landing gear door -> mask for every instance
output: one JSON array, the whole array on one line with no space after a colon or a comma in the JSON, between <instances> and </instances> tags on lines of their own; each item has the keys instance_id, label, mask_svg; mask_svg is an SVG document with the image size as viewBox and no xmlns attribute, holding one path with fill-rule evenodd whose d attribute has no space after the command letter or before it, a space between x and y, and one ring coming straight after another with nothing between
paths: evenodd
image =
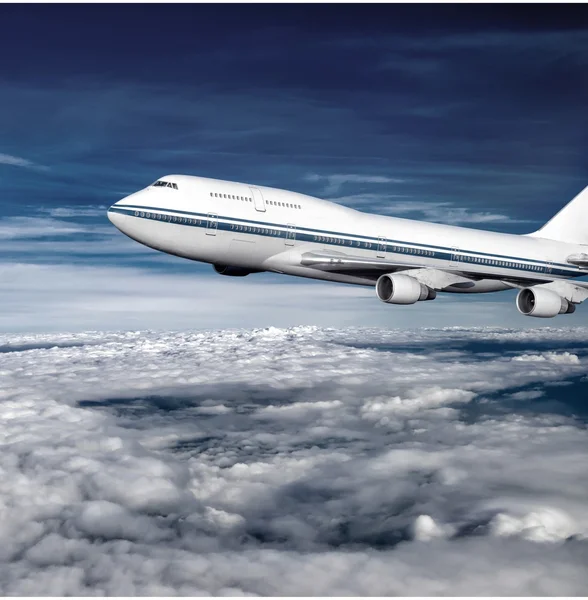
<instances>
[{"instance_id":1,"label":"landing gear door","mask_svg":"<svg viewBox=\"0 0 588 600\"><path fill-rule=\"evenodd\" d=\"M255 209L260 212L266 212L265 200L260 189L254 187L250 187L251 192L253 197Z\"/></svg>"},{"instance_id":2,"label":"landing gear door","mask_svg":"<svg viewBox=\"0 0 588 600\"><path fill-rule=\"evenodd\" d=\"M207 224L206 235L215 236L217 232L218 226L218 215L214 213L208 213L207 218L208 219Z\"/></svg>"}]
</instances>

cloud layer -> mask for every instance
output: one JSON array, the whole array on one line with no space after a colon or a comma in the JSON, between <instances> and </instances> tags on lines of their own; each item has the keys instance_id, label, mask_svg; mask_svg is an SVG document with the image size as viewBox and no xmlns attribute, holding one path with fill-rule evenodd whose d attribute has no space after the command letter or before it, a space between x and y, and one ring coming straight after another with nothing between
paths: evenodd
<instances>
[{"instance_id":1,"label":"cloud layer","mask_svg":"<svg viewBox=\"0 0 588 600\"><path fill-rule=\"evenodd\" d=\"M0 491L0 593L33 595L134 594L410 595L576 595L586 590L588 547L585 409L578 400L585 396L587 360L586 330L437 329L408 332L371 329L330 330L310 327L168 334L143 332L5 336L0 349L0 416L2 441Z\"/></svg>"},{"instance_id":2,"label":"cloud layer","mask_svg":"<svg viewBox=\"0 0 588 600\"><path fill-rule=\"evenodd\" d=\"M387 305L378 300L372 288L295 279L273 274L256 274L242 279L215 275L210 265L200 265L152 251L132 242L120 235L107 246L102 242L47 241L45 248L47 264L20 263L28 250L29 241L10 240L4 245L0 240L0 250L14 251L14 262L0 265L3 288L0 298L0 330L7 332L35 331L44 332L145 329L163 330L207 329L212 328L314 325L332 327L373 326L406 328L452 326L513 326L521 328L537 327L537 320L521 315L514 305L516 290L485 296L440 294L434 302L423 302L408 306ZM585 322L586 312L582 306L576 313L556 318L551 324L575 326ZM89 258L108 258L122 263L117 267L89 265L79 258L86 253ZM136 262L145 262L145 267L124 265L124 252ZM74 251L78 253L75 265L71 255ZM42 242L35 242L35 250L39 251ZM54 264L60 258L64 264Z\"/></svg>"}]
</instances>

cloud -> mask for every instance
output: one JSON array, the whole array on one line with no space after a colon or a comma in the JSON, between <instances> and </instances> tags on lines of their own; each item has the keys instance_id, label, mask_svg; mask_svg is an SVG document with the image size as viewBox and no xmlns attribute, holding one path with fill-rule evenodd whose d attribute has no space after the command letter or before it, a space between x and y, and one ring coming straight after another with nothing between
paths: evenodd
<instances>
[{"instance_id":1,"label":"cloud","mask_svg":"<svg viewBox=\"0 0 588 600\"><path fill-rule=\"evenodd\" d=\"M8 240L32 238L40 238L52 236L69 236L84 232L88 233L95 230L89 228L89 227L52 218L32 217L5 217L0 220L0 240Z\"/></svg>"},{"instance_id":2,"label":"cloud","mask_svg":"<svg viewBox=\"0 0 588 600\"><path fill-rule=\"evenodd\" d=\"M143 332L9 335L0 353L3 448L1 455L0 590L4 595L196 595L201 594L312 595L578 595L587 586L588 521L584 459L588 433L582 416L569 415L536 398L513 402L510 393L530 387L557 395L563 407L582 391L545 387L551 381L578 381L588 364L585 329L542 329L529 331L451 328L414 331L303 327L167 333ZM517 356L546 356L539 369L521 368ZM363 418L378 404L386 407L379 419ZM578 362L549 358L568 353L578 357Z\"/></svg>"},{"instance_id":3,"label":"cloud","mask_svg":"<svg viewBox=\"0 0 588 600\"><path fill-rule=\"evenodd\" d=\"M52 208L45 208L41 210L52 217L59 218L97 217L105 217L108 206L104 205L97 206L64 206Z\"/></svg>"},{"instance_id":4,"label":"cloud","mask_svg":"<svg viewBox=\"0 0 588 600\"><path fill-rule=\"evenodd\" d=\"M328 45L357 48L371 48L381 50L386 57L379 67L411 71L424 76L446 73L448 64L441 61L456 52L462 52L465 59L473 53L482 53L496 57L504 53L516 52L512 59L526 64L530 62L536 67L538 60L552 56L556 58L564 56L575 65L583 65L588 59L586 49L588 34L585 29L570 30L566 29L507 30L499 28L489 29L485 26L482 30L463 32L449 31L438 33L427 32L423 35L415 36L398 35L390 36L380 36L372 33L368 36L349 36L345 38L335 38L324 43Z\"/></svg>"},{"instance_id":5,"label":"cloud","mask_svg":"<svg viewBox=\"0 0 588 600\"><path fill-rule=\"evenodd\" d=\"M102 242L88 243L86 259L77 241L44 244L34 241L37 250L47 252L47 262L23 263L27 249L25 243L12 241L0 248L10 253L10 246L16 244L14 262L0 263L0 275L3 285L0 301L0 331L65 331L136 329L202 329L207 328L312 325L339 327L354 325L410 328L425 326L515 326L521 328L537 327L536 320L519 315L514 303L516 292L482 298L465 295L440 294L435 301L402 307L385 304L377 300L373 288L289 278L272 274L255 274L242 279L215 275L210 266L184 261L149 250L120 238L107 250ZM587 312L579 310L572 315L560 317L560 323L578 326L585 322Z\"/></svg>"},{"instance_id":6,"label":"cloud","mask_svg":"<svg viewBox=\"0 0 588 600\"><path fill-rule=\"evenodd\" d=\"M31 161L20 157L7 154L0 153L0 164L32 169L41 170L48 170L48 167L38 165Z\"/></svg>"},{"instance_id":7,"label":"cloud","mask_svg":"<svg viewBox=\"0 0 588 600\"><path fill-rule=\"evenodd\" d=\"M485 222L516 207L515 218L525 217L526 207L533 206L534 216L547 220L569 197L561 198L561 190L575 189L578 176L554 162L554 156L568 165L577 163L577 117L569 107L555 115L552 101L542 114L503 114L506 108L518 105L508 98L495 103L493 96L460 88L465 80L461 75L441 98L417 91L403 87L390 96L371 91L371 86L341 90L336 104L326 101L317 86L277 87L266 81L252 91L245 87L239 95L209 84L159 85L149 82L62 79L56 85L6 84L3 89L11 118L3 118L7 139L34 149L40 158L51 156L52 176L25 178L13 168L10 191L25 204L32 197L44 198L44 204L107 204L168 172L179 172L254 183L328 196L388 188L414 197L456 200L456 205L475 207L475 212L486 213ZM492 111L483 106L459 105L472 95L492 104ZM422 115L442 114L436 127L423 126ZM540 120L557 123L557 132L536 126ZM463 126L455 129L453 115L456 111ZM493 94L511 88L493 85ZM30 123L24 137L19 122ZM451 222L464 222L464 215L456 214ZM529 107L526 94L519 104ZM501 130L509 133L499 140ZM534 102L534 112L542 109Z\"/></svg>"},{"instance_id":8,"label":"cloud","mask_svg":"<svg viewBox=\"0 0 588 600\"><path fill-rule=\"evenodd\" d=\"M469 208L455 206L450 202L429 202L418 200L396 200L407 197L402 195L364 193L366 194L356 194L332 198L332 201L370 212L377 212L388 215L422 218L427 221L450 224L477 224L500 223L518 223L527 221L514 218L498 213L475 211Z\"/></svg>"},{"instance_id":9,"label":"cloud","mask_svg":"<svg viewBox=\"0 0 588 600\"><path fill-rule=\"evenodd\" d=\"M326 181L327 185L325 188L324 193L329 195L338 192L343 185L350 184L369 184L404 183L404 179L378 175L344 174L321 175L312 173L305 176L305 181L315 182Z\"/></svg>"}]
</instances>

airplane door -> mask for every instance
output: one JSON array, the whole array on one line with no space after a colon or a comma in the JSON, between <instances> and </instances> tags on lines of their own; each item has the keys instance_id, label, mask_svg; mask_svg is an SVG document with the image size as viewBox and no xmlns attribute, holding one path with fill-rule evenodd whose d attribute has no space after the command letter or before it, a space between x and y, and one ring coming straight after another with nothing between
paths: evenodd
<instances>
[{"instance_id":1,"label":"airplane door","mask_svg":"<svg viewBox=\"0 0 588 600\"><path fill-rule=\"evenodd\" d=\"M285 245L289 246L293 246L295 244L296 234L296 229L295 225L291 224L287 224L288 229L286 233Z\"/></svg>"},{"instance_id":2,"label":"airplane door","mask_svg":"<svg viewBox=\"0 0 588 600\"><path fill-rule=\"evenodd\" d=\"M207 218L208 219L206 233L208 235L215 236L218 228L218 215L213 213L208 213Z\"/></svg>"},{"instance_id":3,"label":"airplane door","mask_svg":"<svg viewBox=\"0 0 588 600\"><path fill-rule=\"evenodd\" d=\"M459 254L459 250L457 247L453 247L451 251L451 257L449 265L451 267L457 267L459 264L459 258L460 258Z\"/></svg>"},{"instance_id":4,"label":"airplane door","mask_svg":"<svg viewBox=\"0 0 588 600\"><path fill-rule=\"evenodd\" d=\"M553 262L552 260L549 260L547 265L544 268L546 274L550 274L552 270L552 266Z\"/></svg>"},{"instance_id":5,"label":"airplane door","mask_svg":"<svg viewBox=\"0 0 588 600\"><path fill-rule=\"evenodd\" d=\"M250 187L251 192L253 197L255 208L257 211L264 212L266 211L265 201L261 192L258 188Z\"/></svg>"},{"instance_id":6,"label":"airplane door","mask_svg":"<svg viewBox=\"0 0 588 600\"><path fill-rule=\"evenodd\" d=\"M386 249L387 245L387 239L384 237L378 237L377 257L380 258L385 258Z\"/></svg>"}]
</instances>

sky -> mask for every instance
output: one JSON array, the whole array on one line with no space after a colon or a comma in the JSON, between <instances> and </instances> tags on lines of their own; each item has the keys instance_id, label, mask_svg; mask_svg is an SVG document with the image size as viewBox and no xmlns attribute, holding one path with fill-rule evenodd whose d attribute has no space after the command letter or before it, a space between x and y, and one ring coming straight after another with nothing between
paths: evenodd
<instances>
[{"instance_id":1,"label":"sky","mask_svg":"<svg viewBox=\"0 0 588 600\"><path fill-rule=\"evenodd\" d=\"M588 586L588 535L587 404L588 328L526 330L497 328L393 330L356 328L328 329L307 326L218 331L49 334L10 334L0 345L0 473L0 593L5 596L265 595L278 596L583 596Z\"/></svg>"},{"instance_id":2,"label":"sky","mask_svg":"<svg viewBox=\"0 0 588 600\"><path fill-rule=\"evenodd\" d=\"M236 280L215 275L210 266L164 255L134 243L112 227L105 215L106 207L168 173L185 173L296 190L366 211L515 233L535 231L588 183L587 97L588 16L583 5L104 5L1 5L0 54L0 262L0 331L11 332L315 325L338 326L499 325L525 327L541 325L516 313L513 291L485 297L444 297L422 306L390 307L377 302L373 290L262 274ZM565 325L587 325L583 308L565 318Z\"/></svg>"},{"instance_id":3,"label":"sky","mask_svg":"<svg viewBox=\"0 0 588 600\"><path fill-rule=\"evenodd\" d=\"M169 173L185 173L295 190L372 212L515 233L535 231L588 183L588 19L583 5L0 5L0 498L0 593L4 595L340 595L502 596L583 595L588 587L587 437L588 307L548 322L522 317L514 307L514 292L476 297L446 295L408 307L383 305L371 289L262 274L235 279L216 275L209 266L158 253L124 237L105 217L109 205Z\"/></svg>"}]
</instances>

